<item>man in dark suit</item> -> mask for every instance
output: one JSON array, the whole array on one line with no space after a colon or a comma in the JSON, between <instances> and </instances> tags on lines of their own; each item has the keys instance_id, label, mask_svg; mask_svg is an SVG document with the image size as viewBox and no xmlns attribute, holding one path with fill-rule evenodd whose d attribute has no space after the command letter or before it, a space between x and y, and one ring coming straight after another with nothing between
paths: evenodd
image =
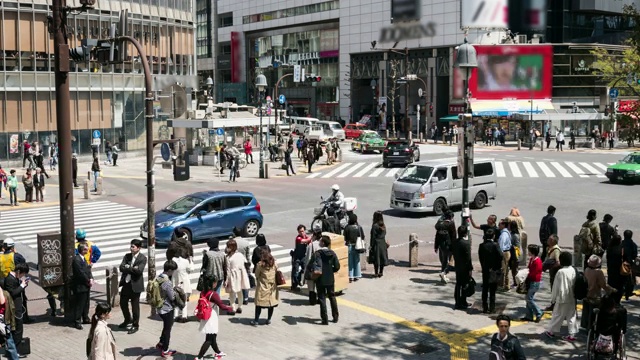
<instances>
[{"instance_id":1,"label":"man in dark suit","mask_svg":"<svg viewBox=\"0 0 640 360\"><path fill-rule=\"evenodd\" d=\"M145 290L143 277L143 273L147 263L147 258L140 251L142 244L141 240L135 239L131 241L130 253L125 255L119 268L122 275L119 284L122 288L120 294L120 305L124 318L124 322L118 326L122 329L129 328L128 334L133 334L137 332L139 327L140 309L140 295ZM127 304L131 301L131 308L133 315L133 321Z\"/></svg>"},{"instance_id":2,"label":"man in dark suit","mask_svg":"<svg viewBox=\"0 0 640 360\"><path fill-rule=\"evenodd\" d=\"M470 242L468 238L468 232L466 226L460 226L457 231L458 233L458 239L453 246L453 255L455 264L456 282L454 293L455 303L455 309L464 310L471 306L466 302L467 297L465 291L466 285L470 282L473 266L472 267L471 257Z\"/></svg>"},{"instance_id":3,"label":"man in dark suit","mask_svg":"<svg viewBox=\"0 0 640 360\"><path fill-rule=\"evenodd\" d=\"M15 327L13 330L13 337L16 347L23 341L23 327L26 310L24 306L25 290L29 283L29 279L27 276L29 272L29 268L26 262L15 263L15 268L10 271L8 275L0 282L2 289L8 292L13 300L15 308Z\"/></svg>"},{"instance_id":4,"label":"man in dark suit","mask_svg":"<svg viewBox=\"0 0 640 360\"><path fill-rule=\"evenodd\" d=\"M91 267L86 263L85 256L89 250L87 243L79 243L76 251L78 251L73 260L72 267L72 281L75 303L74 302L75 320L74 327L79 330L83 330L82 323L90 325L89 310L90 288L93 286L93 277L91 271Z\"/></svg>"},{"instance_id":5,"label":"man in dark suit","mask_svg":"<svg viewBox=\"0 0 640 360\"><path fill-rule=\"evenodd\" d=\"M339 313L335 293L335 278L334 273L338 272L340 268L340 264L336 254L333 250L329 249L332 240L327 236L323 236L320 240L320 249L314 254L315 260L321 262L322 275L315 281L316 285L318 300L320 304L321 318L323 325L328 325L328 321L326 299L328 297L330 302L333 321L334 323L338 323Z\"/></svg>"}]
</instances>

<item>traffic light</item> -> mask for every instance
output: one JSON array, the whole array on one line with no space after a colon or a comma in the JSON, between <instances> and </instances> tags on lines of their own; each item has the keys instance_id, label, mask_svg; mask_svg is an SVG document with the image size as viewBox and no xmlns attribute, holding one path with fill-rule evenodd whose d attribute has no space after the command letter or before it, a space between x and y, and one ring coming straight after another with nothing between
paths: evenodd
<instances>
[{"instance_id":1,"label":"traffic light","mask_svg":"<svg viewBox=\"0 0 640 360\"><path fill-rule=\"evenodd\" d=\"M604 110L604 114L605 118L607 116L609 116L609 105L606 105Z\"/></svg>"},{"instance_id":2,"label":"traffic light","mask_svg":"<svg viewBox=\"0 0 640 360\"><path fill-rule=\"evenodd\" d=\"M320 82L321 80L321 76L316 76L315 74L311 74L306 76L306 81L313 82Z\"/></svg>"}]
</instances>

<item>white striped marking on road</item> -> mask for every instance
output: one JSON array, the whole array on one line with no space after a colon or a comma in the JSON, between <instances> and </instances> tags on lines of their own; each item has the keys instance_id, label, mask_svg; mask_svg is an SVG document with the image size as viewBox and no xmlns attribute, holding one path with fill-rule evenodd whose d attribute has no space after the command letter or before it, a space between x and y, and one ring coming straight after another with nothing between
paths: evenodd
<instances>
[{"instance_id":1,"label":"white striped marking on road","mask_svg":"<svg viewBox=\"0 0 640 360\"><path fill-rule=\"evenodd\" d=\"M386 168L379 168L377 169L368 176L370 177L376 177L380 175L385 169Z\"/></svg>"},{"instance_id":2,"label":"white striped marking on road","mask_svg":"<svg viewBox=\"0 0 640 360\"><path fill-rule=\"evenodd\" d=\"M102 208L90 208L74 210L74 218L89 218L99 216L109 212L119 212L137 210L141 210L126 206L114 206L100 205ZM23 223L25 222L38 222L55 221L60 219L60 211L58 207L53 208L49 208L49 212L45 213L23 215L18 218L14 218L2 216L0 220L3 221L9 221L15 219Z\"/></svg>"},{"instance_id":3,"label":"white striped marking on road","mask_svg":"<svg viewBox=\"0 0 640 360\"><path fill-rule=\"evenodd\" d=\"M340 178L344 178L356 170L360 167L364 165L366 163L361 162L359 163L357 163L341 174L336 177Z\"/></svg>"},{"instance_id":4,"label":"white striped marking on road","mask_svg":"<svg viewBox=\"0 0 640 360\"><path fill-rule=\"evenodd\" d=\"M513 176L518 178L522 177L522 174L517 165L518 164L514 162L510 162L509 165L510 168L513 175Z\"/></svg>"},{"instance_id":5,"label":"white striped marking on road","mask_svg":"<svg viewBox=\"0 0 640 360\"><path fill-rule=\"evenodd\" d=\"M40 220L36 217L35 219L25 218L25 221L17 221L10 225L3 225L2 228L5 229L21 228L20 227L30 226L30 229L37 229L59 224L60 219L58 214L57 218L49 220ZM91 215L89 216L74 216L76 228L86 224L90 224L111 223L114 218L102 218L96 215ZM131 221L134 216L145 216L144 212L139 209L132 209L126 211L118 212L118 220L124 222Z\"/></svg>"},{"instance_id":6,"label":"white striped marking on road","mask_svg":"<svg viewBox=\"0 0 640 360\"><path fill-rule=\"evenodd\" d=\"M578 163L591 173L591 175L596 175L596 177L601 178L605 178L606 176L596 169L587 163L583 162Z\"/></svg>"},{"instance_id":7,"label":"white striped marking on road","mask_svg":"<svg viewBox=\"0 0 640 360\"><path fill-rule=\"evenodd\" d=\"M563 167L557 162L551 162L551 164L563 177L568 178L572 177L572 175Z\"/></svg>"},{"instance_id":8,"label":"white striped marking on road","mask_svg":"<svg viewBox=\"0 0 640 360\"><path fill-rule=\"evenodd\" d=\"M543 172L544 173L546 177L555 178L555 175L550 169L544 162L537 162L537 164Z\"/></svg>"},{"instance_id":9,"label":"white striped marking on road","mask_svg":"<svg viewBox=\"0 0 640 360\"><path fill-rule=\"evenodd\" d=\"M392 177L401 169L399 168L393 168L384 176L388 177Z\"/></svg>"},{"instance_id":10,"label":"white striped marking on road","mask_svg":"<svg viewBox=\"0 0 640 360\"><path fill-rule=\"evenodd\" d=\"M380 164L373 162L368 165L363 169L361 171L354 175L355 178L358 178L363 176L372 169L378 165Z\"/></svg>"},{"instance_id":11,"label":"white striped marking on road","mask_svg":"<svg viewBox=\"0 0 640 360\"><path fill-rule=\"evenodd\" d=\"M497 176L502 178L506 177L506 175L503 163L501 162L497 162L495 163Z\"/></svg>"},{"instance_id":12,"label":"white striped marking on road","mask_svg":"<svg viewBox=\"0 0 640 360\"><path fill-rule=\"evenodd\" d=\"M48 207L36 208L31 208L9 211L4 212L0 212L3 219L16 218L21 218L26 212L30 215L37 215L41 213L49 212L54 208L59 209L59 206L46 206ZM114 203L107 201L92 201L90 202L83 202L74 204L74 209L81 209L86 207L88 208L97 206L102 205L106 205L113 204L122 205L120 204ZM121 206L126 206L125 204Z\"/></svg>"},{"instance_id":13,"label":"white striped marking on road","mask_svg":"<svg viewBox=\"0 0 640 360\"><path fill-rule=\"evenodd\" d=\"M307 176L307 178L314 178L319 176L323 174L319 172L315 172L317 173L313 173Z\"/></svg>"},{"instance_id":14,"label":"white striped marking on road","mask_svg":"<svg viewBox=\"0 0 640 360\"><path fill-rule=\"evenodd\" d=\"M592 164L596 165L595 166L601 169L606 172L607 170L607 166L604 165L604 164L597 162Z\"/></svg>"},{"instance_id":15,"label":"white striped marking on road","mask_svg":"<svg viewBox=\"0 0 640 360\"><path fill-rule=\"evenodd\" d=\"M535 178L539 177L537 173L534 168L530 162L523 162L523 165L525 169L530 177Z\"/></svg>"},{"instance_id":16,"label":"white striped marking on road","mask_svg":"<svg viewBox=\"0 0 640 360\"><path fill-rule=\"evenodd\" d=\"M566 165L577 174L582 178L588 178L588 175L587 175L577 166L572 162L565 162Z\"/></svg>"},{"instance_id":17,"label":"white striped marking on road","mask_svg":"<svg viewBox=\"0 0 640 360\"><path fill-rule=\"evenodd\" d=\"M350 163L347 163L343 164L337 168L322 176L322 178L329 178L342 171L351 165L353 165Z\"/></svg>"}]
</instances>

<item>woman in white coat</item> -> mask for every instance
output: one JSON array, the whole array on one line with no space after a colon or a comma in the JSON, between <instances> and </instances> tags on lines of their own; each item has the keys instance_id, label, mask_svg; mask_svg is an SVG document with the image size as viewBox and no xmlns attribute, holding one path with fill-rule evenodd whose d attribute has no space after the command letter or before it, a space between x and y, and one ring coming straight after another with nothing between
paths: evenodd
<instances>
[{"instance_id":1,"label":"woman in white coat","mask_svg":"<svg viewBox=\"0 0 640 360\"><path fill-rule=\"evenodd\" d=\"M91 320L91 326L89 338L90 349L87 349L89 353L89 360L113 360L117 359L116 355L117 351L115 339L107 323L110 316L111 308L107 303L98 303Z\"/></svg>"},{"instance_id":2,"label":"woman in white coat","mask_svg":"<svg viewBox=\"0 0 640 360\"><path fill-rule=\"evenodd\" d=\"M243 313L241 308L244 300L242 290L246 290L250 289L250 285L247 270L245 266L246 260L245 256L237 251L238 247L237 242L232 239L226 243L227 263L227 278L225 284L225 289L230 297L230 303L236 313ZM236 299L238 300L236 305Z\"/></svg>"},{"instance_id":3,"label":"woman in white coat","mask_svg":"<svg viewBox=\"0 0 640 360\"><path fill-rule=\"evenodd\" d=\"M178 265L177 270L173 272L172 280L174 287L178 286L182 288L186 295L187 300L183 309L176 308L175 315L176 322L184 323L188 321L188 302L192 291L192 287L189 275L194 267L191 259L184 250L179 257L174 257L172 260Z\"/></svg>"}]
</instances>

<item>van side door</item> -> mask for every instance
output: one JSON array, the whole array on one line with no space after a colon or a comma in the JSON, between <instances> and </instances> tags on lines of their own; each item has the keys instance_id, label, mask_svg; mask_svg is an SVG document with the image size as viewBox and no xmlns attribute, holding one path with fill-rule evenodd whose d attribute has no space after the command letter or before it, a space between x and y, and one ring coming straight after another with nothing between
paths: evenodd
<instances>
[{"instance_id":1,"label":"van side door","mask_svg":"<svg viewBox=\"0 0 640 360\"><path fill-rule=\"evenodd\" d=\"M451 201L450 186L449 187L450 180L450 176L447 167L440 167L435 170L433 175L428 185L431 195L427 197L429 198L428 205L432 206L436 199L440 198L444 198L449 205Z\"/></svg>"},{"instance_id":2,"label":"van side door","mask_svg":"<svg viewBox=\"0 0 640 360\"><path fill-rule=\"evenodd\" d=\"M458 170L457 166L453 166L450 168L451 176L451 188L450 192L451 196L451 204L458 205L462 204L462 178L458 177Z\"/></svg>"}]
</instances>

